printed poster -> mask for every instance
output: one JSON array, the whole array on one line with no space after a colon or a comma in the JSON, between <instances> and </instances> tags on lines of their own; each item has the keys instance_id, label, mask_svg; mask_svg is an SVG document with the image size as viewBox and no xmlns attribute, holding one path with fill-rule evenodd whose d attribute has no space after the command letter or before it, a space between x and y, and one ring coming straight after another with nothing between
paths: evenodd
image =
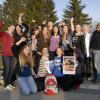
<instances>
[{"instance_id":1,"label":"printed poster","mask_svg":"<svg viewBox=\"0 0 100 100\"><path fill-rule=\"evenodd\" d=\"M75 61L75 57L73 56L64 56L63 59L63 67L62 65L63 69L63 74L75 75L76 71Z\"/></svg>"}]
</instances>

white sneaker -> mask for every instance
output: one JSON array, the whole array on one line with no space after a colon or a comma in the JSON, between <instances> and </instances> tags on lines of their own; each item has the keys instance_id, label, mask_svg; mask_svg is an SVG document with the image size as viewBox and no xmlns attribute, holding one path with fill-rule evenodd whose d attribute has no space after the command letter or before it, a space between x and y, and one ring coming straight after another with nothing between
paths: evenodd
<instances>
[{"instance_id":1,"label":"white sneaker","mask_svg":"<svg viewBox=\"0 0 100 100\"><path fill-rule=\"evenodd\" d=\"M15 87L13 85L9 84L9 88L10 86L13 90Z\"/></svg>"},{"instance_id":2,"label":"white sneaker","mask_svg":"<svg viewBox=\"0 0 100 100\"><path fill-rule=\"evenodd\" d=\"M6 90L12 91L13 90L8 84L5 89Z\"/></svg>"}]
</instances>

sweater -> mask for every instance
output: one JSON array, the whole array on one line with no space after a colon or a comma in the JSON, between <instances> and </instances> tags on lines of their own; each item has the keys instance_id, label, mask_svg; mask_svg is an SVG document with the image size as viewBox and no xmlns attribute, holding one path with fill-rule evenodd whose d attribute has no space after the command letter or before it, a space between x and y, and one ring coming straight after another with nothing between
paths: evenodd
<instances>
[{"instance_id":1,"label":"sweater","mask_svg":"<svg viewBox=\"0 0 100 100\"><path fill-rule=\"evenodd\" d=\"M100 50L100 31L96 31L98 30L94 31L92 37L91 36L90 48L96 50Z\"/></svg>"},{"instance_id":2,"label":"sweater","mask_svg":"<svg viewBox=\"0 0 100 100\"><path fill-rule=\"evenodd\" d=\"M49 48L51 52L52 50L54 52L59 46L60 40L60 36L52 36L50 40L50 48Z\"/></svg>"},{"instance_id":3,"label":"sweater","mask_svg":"<svg viewBox=\"0 0 100 100\"><path fill-rule=\"evenodd\" d=\"M20 77L28 77L32 75L32 72L30 67L28 66L30 65L25 65L21 70Z\"/></svg>"},{"instance_id":4,"label":"sweater","mask_svg":"<svg viewBox=\"0 0 100 100\"><path fill-rule=\"evenodd\" d=\"M2 52L3 56L14 56L13 52L12 51L12 47L14 43L14 39L13 36L12 36L6 32L1 32L0 35L0 37L2 41Z\"/></svg>"}]
</instances>

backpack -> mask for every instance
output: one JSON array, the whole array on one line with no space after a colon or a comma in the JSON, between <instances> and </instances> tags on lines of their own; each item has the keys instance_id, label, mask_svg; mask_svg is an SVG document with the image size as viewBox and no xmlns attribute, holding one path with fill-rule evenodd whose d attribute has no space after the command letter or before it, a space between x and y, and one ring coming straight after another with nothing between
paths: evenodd
<instances>
[{"instance_id":1,"label":"backpack","mask_svg":"<svg viewBox=\"0 0 100 100\"><path fill-rule=\"evenodd\" d=\"M58 87L56 77L52 74L48 74L45 78L45 91L46 95L56 95L58 92Z\"/></svg>"}]
</instances>

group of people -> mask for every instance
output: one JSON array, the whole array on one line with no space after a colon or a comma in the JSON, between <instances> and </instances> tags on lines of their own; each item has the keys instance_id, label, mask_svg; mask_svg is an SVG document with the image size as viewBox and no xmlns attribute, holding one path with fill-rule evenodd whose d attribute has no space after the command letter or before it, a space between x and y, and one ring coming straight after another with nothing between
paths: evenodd
<instances>
[{"instance_id":1,"label":"group of people","mask_svg":"<svg viewBox=\"0 0 100 100\"><path fill-rule=\"evenodd\" d=\"M99 43L100 39L100 23L96 25L96 29L92 34L91 31L90 25L82 25L82 26L78 23L75 27L73 23L74 19L72 17L70 23L70 28L63 20L59 25L55 25L52 21L45 22L45 20L41 25L37 26L36 27L35 22L32 27L32 25L28 25L22 21L23 13L19 14L18 23L16 26L12 25L9 26L7 31L5 32L0 32L0 37L2 41L2 52L3 70L4 88L8 90L12 90L15 88L14 85L14 81L17 80L18 85L20 88L21 93L27 95L35 93L38 91L44 91L45 89L45 78L49 73L46 67L45 68L45 63L50 61L54 61L54 67L52 72L55 76L57 80L58 86L65 91L67 91L71 89L72 88L78 88L80 84L84 81L84 78L89 79L91 78L92 83L97 81L99 76L100 76L100 60L99 62L100 47ZM65 56L75 56L76 66L76 71L75 75L73 75L63 74L62 68L63 64L63 57Z\"/></svg>"}]
</instances>

